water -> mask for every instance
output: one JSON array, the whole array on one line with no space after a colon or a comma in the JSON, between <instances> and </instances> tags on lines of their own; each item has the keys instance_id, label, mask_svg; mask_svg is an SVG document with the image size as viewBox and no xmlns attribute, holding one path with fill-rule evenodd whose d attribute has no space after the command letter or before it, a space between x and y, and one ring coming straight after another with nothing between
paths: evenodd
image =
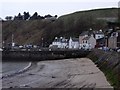
<instances>
[{"instance_id":1,"label":"water","mask_svg":"<svg viewBox=\"0 0 120 90\"><path fill-rule=\"evenodd\" d=\"M2 74L2 76L14 73L23 69L28 66L29 62L3 62L2 65L2 71L1 69L0 74Z\"/></svg>"}]
</instances>

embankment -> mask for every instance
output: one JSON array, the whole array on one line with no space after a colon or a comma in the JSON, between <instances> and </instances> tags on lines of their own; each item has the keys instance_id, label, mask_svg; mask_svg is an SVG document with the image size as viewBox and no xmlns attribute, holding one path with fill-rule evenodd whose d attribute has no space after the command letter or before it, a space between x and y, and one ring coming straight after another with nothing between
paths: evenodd
<instances>
[{"instance_id":1,"label":"embankment","mask_svg":"<svg viewBox=\"0 0 120 90\"><path fill-rule=\"evenodd\" d=\"M113 86L116 88L120 88L120 53L114 52L106 52L101 50L95 49L87 56L87 57L94 61L94 62L104 73L108 80L111 84Z\"/></svg>"}]
</instances>

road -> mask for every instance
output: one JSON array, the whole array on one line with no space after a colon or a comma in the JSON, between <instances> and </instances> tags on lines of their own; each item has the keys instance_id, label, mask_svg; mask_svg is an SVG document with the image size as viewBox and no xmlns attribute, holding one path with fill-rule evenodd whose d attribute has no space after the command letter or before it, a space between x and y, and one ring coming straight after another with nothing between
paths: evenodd
<instances>
[{"instance_id":1,"label":"road","mask_svg":"<svg viewBox=\"0 0 120 90\"><path fill-rule=\"evenodd\" d=\"M3 79L2 86L3 84L3 88L38 88L108 88L112 90L112 86L109 84L104 75L96 66L90 59L86 58L78 58L76 59L69 59L49 61L43 61L35 63L32 64L31 68L27 71L21 74L19 74L15 76L8 78Z\"/></svg>"}]
</instances>

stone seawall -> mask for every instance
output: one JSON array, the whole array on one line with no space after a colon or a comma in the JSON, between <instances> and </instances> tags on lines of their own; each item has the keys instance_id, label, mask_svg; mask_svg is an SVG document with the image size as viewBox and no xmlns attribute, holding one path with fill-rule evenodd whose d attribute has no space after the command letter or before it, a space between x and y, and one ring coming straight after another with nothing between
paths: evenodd
<instances>
[{"instance_id":1,"label":"stone seawall","mask_svg":"<svg viewBox=\"0 0 120 90\"><path fill-rule=\"evenodd\" d=\"M120 88L120 53L119 53L112 51L113 52L108 51L106 52L102 50L94 49L87 57L94 61L95 64L103 71L107 78L111 83L111 85L117 88Z\"/></svg>"},{"instance_id":2,"label":"stone seawall","mask_svg":"<svg viewBox=\"0 0 120 90\"><path fill-rule=\"evenodd\" d=\"M68 51L3 51L2 54L2 60L5 61L9 61L7 60L11 61L9 60L13 61L11 60L23 61L21 60L26 61L37 61L41 60L39 61L44 60L51 60L70 58L84 57L89 54L90 51L78 50L68 50L70 51L66 50Z\"/></svg>"}]
</instances>

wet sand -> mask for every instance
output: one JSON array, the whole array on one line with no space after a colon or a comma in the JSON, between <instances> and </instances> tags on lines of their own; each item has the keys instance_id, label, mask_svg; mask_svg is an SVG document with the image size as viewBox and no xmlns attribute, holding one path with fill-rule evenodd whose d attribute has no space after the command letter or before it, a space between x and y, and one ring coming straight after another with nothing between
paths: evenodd
<instances>
[{"instance_id":1,"label":"wet sand","mask_svg":"<svg viewBox=\"0 0 120 90\"><path fill-rule=\"evenodd\" d=\"M2 81L2 87L5 88L40 88L108 88L112 90L112 86L109 84L104 75L96 66L90 59L86 58L78 58L76 59L69 59L49 61L43 61L35 63L32 63L32 65L30 69L25 72L8 78L4 78Z\"/></svg>"}]
</instances>

